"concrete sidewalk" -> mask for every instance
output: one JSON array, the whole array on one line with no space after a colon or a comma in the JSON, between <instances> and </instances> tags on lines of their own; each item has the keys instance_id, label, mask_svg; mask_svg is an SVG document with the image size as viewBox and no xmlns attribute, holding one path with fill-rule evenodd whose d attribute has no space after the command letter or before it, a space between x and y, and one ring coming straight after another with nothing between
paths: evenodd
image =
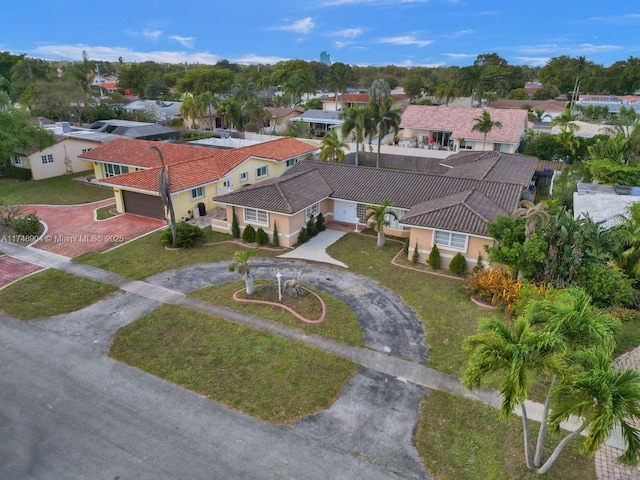
<instances>
[{"instance_id":1,"label":"concrete sidewalk","mask_svg":"<svg viewBox=\"0 0 640 480\"><path fill-rule=\"evenodd\" d=\"M326 249L346 234L347 232L329 229L326 229L315 236L305 243L293 250L284 254L277 256L283 258L309 260L311 261L325 263L347 268L347 265L333 258L326 253Z\"/></svg>"}]
</instances>

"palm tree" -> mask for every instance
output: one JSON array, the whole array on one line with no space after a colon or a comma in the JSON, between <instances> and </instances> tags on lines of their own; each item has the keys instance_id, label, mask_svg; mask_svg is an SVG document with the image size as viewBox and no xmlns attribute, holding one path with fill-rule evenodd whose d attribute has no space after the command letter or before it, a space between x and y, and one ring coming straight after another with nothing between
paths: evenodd
<instances>
[{"instance_id":1,"label":"palm tree","mask_svg":"<svg viewBox=\"0 0 640 480\"><path fill-rule=\"evenodd\" d=\"M196 104L194 99L192 95L186 95L183 100L180 107L180 112L184 119L186 117L191 120L191 128L195 129L196 125L195 124L196 116L197 116L195 112L196 108Z\"/></svg>"},{"instance_id":2,"label":"palm tree","mask_svg":"<svg viewBox=\"0 0 640 480\"><path fill-rule=\"evenodd\" d=\"M551 122L551 127L557 126L562 132L567 131L575 132L581 128L573 122L576 120L576 116L567 108L562 114L553 118Z\"/></svg>"},{"instance_id":3,"label":"palm tree","mask_svg":"<svg viewBox=\"0 0 640 480\"><path fill-rule=\"evenodd\" d=\"M482 102L483 94L483 86L482 79L484 71L484 67L476 64L463 68L460 79L460 83L463 89L467 91L471 91L471 105L473 108L474 97L477 97L480 103Z\"/></svg>"},{"instance_id":4,"label":"palm tree","mask_svg":"<svg viewBox=\"0 0 640 480\"><path fill-rule=\"evenodd\" d=\"M459 89L453 81L450 80L446 80L439 83L436 88L435 95L436 99L440 102L444 102L447 106L453 99L459 96Z\"/></svg>"},{"instance_id":5,"label":"palm tree","mask_svg":"<svg viewBox=\"0 0 640 480\"><path fill-rule=\"evenodd\" d=\"M249 248L243 251L235 251L232 262L228 265L228 270L242 275L245 281L246 287L246 294L249 296L253 295L255 291L255 282L248 263L249 258L259 249L255 247L253 248Z\"/></svg>"},{"instance_id":6,"label":"palm tree","mask_svg":"<svg viewBox=\"0 0 640 480\"><path fill-rule=\"evenodd\" d=\"M539 133L539 128L541 124L545 118L550 118L550 115L546 113L543 109L536 109L532 112L529 112L528 117L529 120L533 122L536 127L536 129Z\"/></svg>"},{"instance_id":7,"label":"palm tree","mask_svg":"<svg viewBox=\"0 0 640 480\"><path fill-rule=\"evenodd\" d=\"M635 278L640 278L640 204L634 203L628 209L628 216L621 215L622 224L615 228L614 233L614 237L619 246L621 253L622 266L627 274Z\"/></svg>"},{"instance_id":8,"label":"palm tree","mask_svg":"<svg viewBox=\"0 0 640 480\"><path fill-rule=\"evenodd\" d=\"M329 68L327 75L327 85L335 91L335 109L338 110L337 106L338 98L338 93L340 93L342 100L342 109L344 109L344 96L346 89L353 81L353 72L350 66L339 62L331 65Z\"/></svg>"},{"instance_id":9,"label":"palm tree","mask_svg":"<svg viewBox=\"0 0 640 480\"><path fill-rule=\"evenodd\" d=\"M240 112L240 106L236 100L232 97L228 97L220 102L219 112L222 118L223 122L223 126L226 128L234 128L241 115Z\"/></svg>"},{"instance_id":10,"label":"palm tree","mask_svg":"<svg viewBox=\"0 0 640 480\"><path fill-rule=\"evenodd\" d=\"M483 110L481 117L474 118L475 122L472 128L472 131L476 131L484 134L483 143L483 151L485 150L486 142L487 135L495 128L501 129L503 124L499 121L493 121L490 114L487 110Z\"/></svg>"},{"instance_id":11,"label":"palm tree","mask_svg":"<svg viewBox=\"0 0 640 480\"><path fill-rule=\"evenodd\" d=\"M546 209L547 205L543 202L536 204L526 200L520 202L521 207L512 212L511 216L514 220L519 217L525 217L525 235L526 239L530 239L535 230L539 221L544 226L550 222L551 217Z\"/></svg>"},{"instance_id":12,"label":"palm tree","mask_svg":"<svg viewBox=\"0 0 640 480\"><path fill-rule=\"evenodd\" d=\"M213 123L212 108L219 108L219 98L207 90L206 92L201 93L198 97L199 102L203 103L207 106L209 121L209 129L213 130L214 126Z\"/></svg>"},{"instance_id":13,"label":"palm tree","mask_svg":"<svg viewBox=\"0 0 640 480\"><path fill-rule=\"evenodd\" d=\"M169 213L172 235L172 245L175 245L177 234L177 228L171 195L171 190L169 169L165 165L165 164L162 152L157 146L151 146L150 149L155 151L158 155L161 163L161 167L159 173L157 181L158 185L158 191L164 208L165 214Z\"/></svg>"},{"instance_id":14,"label":"palm tree","mask_svg":"<svg viewBox=\"0 0 640 480\"><path fill-rule=\"evenodd\" d=\"M367 208L367 212L364 219L364 223L367 224L371 219L377 234L377 245L379 249L385 245L385 240L384 227L390 225L387 216L391 216L397 220L398 216L396 212L391 209L392 200L388 199L378 206L369 205Z\"/></svg>"},{"instance_id":15,"label":"palm tree","mask_svg":"<svg viewBox=\"0 0 640 480\"><path fill-rule=\"evenodd\" d=\"M585 439L582 444L582 449L586 454L593 455L602 446L613 431L615 427L619 427L627 446L623 455L618 458L621 463L630 466L637 466L640 456L640 431L632 425L640 419L640 373L632 369L618 370L612 367L610 353L596 347L573 354L574 364L580 368L579 372L572 375L569 381L561 382L554 391L556 403L551 412L549 419L552 426L556 426L573 416L583 419L581 426L562 440L548 459L537 471L541 474L546 473L567 443L586 429Z\"/></svg>"},{"instance_id":16,"label":"palm tree","mask_svg":"<svg viewBox=\"0 0 640 480\"><path fill-rule=\"evenodd\" d=\"M375 126L370 108L364 107L353 107L343 110L340 114L340 118L345 120L344 121L341 128L342 137L346 139L351 135L355 138L356 150L355 165L358 166L359 154L359 144L363 142L365 138L371 134L374 130Z\"/></svg>"},{"instance_id":17,"label":"palm tree","mask_svg":"<svg viewBox=\"0 0 640 480\"><path fill-rule=\"evenodd\" d=\"M396 134L398 133L401 119L401 115L398 110L392 109L393 105L393 99L390 97L386 97L382 103L371 102L369 106L371 110L378 137L376 161L376 168L379 168L381 144L384 137L392 131Z\"/></svg>"},{"instance_id":18,"label":"palm tree","mask_svg":"<svg viewBox=\"0 0 640 480\"><path fill-rule=\"evenodd\" d=\"M335 130L331 130L330 136L323 138L322 143L322 148L319 154L319 156L322 161L343 163L345 159L345 153L343 148L349 149L349 146L340 138Z\"/></svg>"},{"instance_id":19,"label":"palm tree","mask_svg":"<svg viewBox=\"0 0 640 480\"><path fill-rule=\"evenodd\" d=\"M369 90L370 100L373 103L382 103L386 98L390 96L391 90L389 83L383 79L377 79L373 81L371 86Z\"/></svg>"},{"instance_id":20,"label":"palm tree","mask_svg":"<svg viewBox=\"0 0 640 480\"><path fill-rule=\"evenodd\" d=\"M478 333L469 337L464 341L463 349L471 355L468 366L462 376L463 384L469 389L478 387L487 375L501 373L500 392L502 397L501 412L502 417L510 417L515 407L520 406L523 421L525 460L530 471L535 469L529 438L529 428L526 408L524 403L527 398L532 377L540 373L552 374L558 371L560 367L561 338L553 332L534 329L527 318L523 316L514 321L513 327L498 319L488 319L481 322L478 328Z\"/></svg>"}]
</instances>

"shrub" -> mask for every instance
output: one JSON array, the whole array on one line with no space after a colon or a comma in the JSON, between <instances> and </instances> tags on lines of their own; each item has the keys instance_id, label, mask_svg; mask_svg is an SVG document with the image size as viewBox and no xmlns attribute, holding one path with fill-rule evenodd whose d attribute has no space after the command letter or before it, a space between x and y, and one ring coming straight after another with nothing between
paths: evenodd
<instances>
[{"instance_id":1,"label":"shrub","mask_svg":"<svg viewBox=\"0 0 640 480\"><path fill-rule=\"evenodd\" d=\"M624 273L621 269L607 265L595 264L591 264L579 271L579 284L592 298L592 304L600 308L611 307L630 307L634 306L637 292L632 286L632 282Z\"/></svg>"},{"instance_id":2,"label":"shrub","mask_svg":"<svg viewBox=\"0 0 640 480\"><path fill-rule=\"evenodd\" d=\"M274 247L279 247L279 238L276 221L274 220L273 239L272 243Z\"/></svg>"},{"instance_id":3,"label":"shrub","mask_svg":"<svg viewBox=\"0 0 640 480\"><path fill-rule=\"evenodd\" d=\"M509 274L505 268L493 268L484 270L472 276L467 280L466 285L468 292L475 297L494 306L504 306L515 305L520 299L519 293L522 287L522 282L514 279Z\"/></svg>"},{"instance_id":4,"label":"shrub","mask_svg":"<svg viewBox=\"0 0 640 480\"><path fill-rule=\"evenodd\" d=\"M435 270L439 270L441 263L441 258L440 253L438 247L434 244L427 261L428 265Z\"/></svg>"},{"instance_id":5,"label":"shrub","mask_svg":"<svg viewBox=\"0 0 640 480\"><path fill-rule=\"evenodd\" d=\"M415 264L417 264L419 259L419 256L418 243L416 242L414 250L412 256L412 262Z\"/></svg>"},{"instance_id":6,"label":"shrub","mask_svg":"<svg viewBox=\"0 0 640 480\"><path fill-rule=\"evenodd\" d=\"M259 227L256 232L255 240L258 245L266 245L269 241L269 239L267 234L263 229L262 227Z\"/></svg>"},{"instance_id":7,"label":"shrub","mask_svg":"<svg viewBox=\"0 0 640 480\"><path fill-rule=\"evenodd\" d=\"M39 218L34 214L36 213L32 213L22 217L16 217L10 220L9 224L16 234L24 236L36 236L39 232L40 227Z\"/></svg>"},{"instance_id":8,"label":"shrub","mask_svg":"<svg viewBox=\"0 0 640 480\"><path fill-rule=\"evenodd\" d=\"M317 214L316 221L316 228L317 232L321 232L325 230L326 229L325 220L325 219L322 213L321 212Z\"/></svg>"},{"instance_id":9,"label":"shrub","mask_svg":"<svg viewBox=\"0 0 640 480\"><path fill-rule=\"evenodd\" d=\"M409 248L409 238L406 238L403 245L403 254L406 256L408 256Z\"/></svg>"},{"instance_id":10,"label":"shrub","mask_svg":"<svg viewBox=\"0 0 640 480\"><path fill-rule=\"evenodd\" d=\"M171 227L169 227L163 231L161 238L161 243L166 246L181 248L192 248L200 243L204 240L204 233L198 226L182 221L176 225L176 240L175 244L172 244L172 234Z\"/></svg>"},{"instance_id":11,"label":"shrub","mask_svg":"<svg viewBox=\"0 0 640 480\"><path fill-rule=\"evenodd\" d=\"M449 270L453 273L457 275L463 275L466 270L466 259L461 253L457 253L453 258L449 266Z\"/></svg>"},{"instance_id":12,"label":"shrub","mask_svg":"<svg viewBox=\"0 0 640 480\"><path fill-rule=\"evenodd\" d=\"M242 240L248 243L254 243L256 239L256 232L253 226L251 225L247 225L244 230L242 234Z\"/></svg>"},{"instance_id":13,"label":"shrub","mask_svg":"<svg viewBox=\"0 0 640 480\"><path fill-rule=\"evenodd\" d=\"M318 233L315 221L315 216L311 215L308 220L306 226L307 231L309 236L309 238L313 237Z\"/></svg>"},{"instance_id":14,"label":"shrub","mask_svg":"<svg viewBox=\"0 0 640 480\"><path fill-rule=\"evenodd\" d=\"M20 180L31 180L32 176L32 172L31 169L17 167L10 165L5 165L3 169L3 175L8 178L12 178Z\"/></svg>"},{"instance_id":15,"label":"shrub","mask_svg":"<svg viewBox=\"0 0 640 480\"><path fill-rule=\"evenodd\" d=\"M476 274L480 272L484 269L483 264L483 258L480 252L479 251L477 262L475 266L474 266L472 270L472 274Z\"/></svg>"},{"instance_id":16,"label":"shrub","mask_svg":"<svg viewBox=\"0 0 640 480\"><path fill-rule=\"evenodd\" d=\"M302 227L299 232L298 237L298 244L302 244L307 242L310 238L308 231L306 227Z\"/></svg>"},{"instance_id":17,"label":"shrub","mask_svg":"<svg viewBox=\"0 0 640 480\"><path fill-rule=\"evenodd\" d=\"M236 213L235 211L235 207L233 207L232 214L232 221L231 230L233 238L240 238L240 230Z\"/></svg>"}]
</instances>

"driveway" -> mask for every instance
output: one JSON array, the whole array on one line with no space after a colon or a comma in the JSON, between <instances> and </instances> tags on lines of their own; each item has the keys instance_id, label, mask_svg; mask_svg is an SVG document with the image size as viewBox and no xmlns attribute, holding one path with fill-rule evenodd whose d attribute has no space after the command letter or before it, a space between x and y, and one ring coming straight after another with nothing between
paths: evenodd
<instances>
[{"instance_id":1,"label":"driveway","mask_svg":"<svg viewBox=\"0 0 640 480\"><path fill-rule=\"evenodd\" d=\"M163 227L165 222L155 219L129 214L123 214L101 221L95 220L95 209L115 203L112 198L92 203L79 205L33 205L25 207L24 212L36 211L42 222L46 224L47 230L42 238L32 246L67 257L72 258L91 251L102 252Z\"/></svg>"},{"instance_id":2,"label":"driveway","mask_svg":"<svg viewBox=\"0 0 640 480\"><path fill-rule=\"evenodd\" d=\"M14 282L19 280L24 277L37 272L44 268L29 262L17 259L9 255L2 255L0 258L0 289L5 287Z\"/></svg>"}]
</instances>

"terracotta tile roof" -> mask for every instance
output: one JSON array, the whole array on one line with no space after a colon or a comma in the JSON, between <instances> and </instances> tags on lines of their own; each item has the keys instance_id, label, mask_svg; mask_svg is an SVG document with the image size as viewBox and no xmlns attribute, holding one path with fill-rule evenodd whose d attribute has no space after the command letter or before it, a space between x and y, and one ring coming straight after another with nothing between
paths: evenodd
<instances>
[{"instance_id":1,"label":"terracotta tile roof","mask_svg":"<svg viewBox=\"0 0 640 480\"><path fill-rule=\"evenodd\" d=\"M488 236L486 225L487 221L494 221L498 216L508 213L484 194L472 189L422 203L415 206L402 218L401 223L414 226L427 226L433 228Z\"/></svg>"},{"instance_id":2,"label":"terracotta tile roof","mask_svg":"<svg viewBox=\"0 0 640 480\"><path fill-rule=\"evenodd\" d=\"M267 107L263 108L271 114L273 118L280 118L285 117L293 113L304 113L304 108L297 106L298 107L289 108Z\"/></svg>"},{"instance_id":3,"label":"terracotta tile roof","mask_svg":"<svg viewBox=\"0 0 640 480\"><path fill-rule=\"evenodd\" d=\"M135 140L127 140L111 150L101 149L96 156L93 152L104 146L97 147L81 157L86 158L94 157L103 161L143 167L147 166L152 167L136 172L132 172L100 181L105 184L157 192L157 179L160 163L156 152L150 150L148 146L157 146L163 153L165 162L169 169L171 192L175 193L217 181L223 178L232 170L251 157L256 157L281 162L300 155L314 152L317 147L291 137L284 138L251 146L230 150L226 150L195 146Z\"/></svg>"},{"instance_id":4,"label":"terracotta tile roof","mask_svg":"<svg viewBox=\"0 0 640 480\"><path fill-rule=\"evenodd\" d=\"M523 104L531 107L531 110L540 109L546 112L554 112L561 113L565 111L567 106L567 101L551 100L496 100L498 101L489 102L489 108L512 109L522 109Z\"/></svg>"},{"instance_id":5,"label":"terracotta tile roof","mask_svg":"<svg viewBox=\"0 0 640 480\"><path fill-rule=\"evenodd\" d=\"M476 119L482 115L482 109L467 107L454 107L409 105L402 115L400 128L434 131L451 131L453 139L462 138L473 141L483 141L484 134L472 130ZM515 110L487 108L493 121L500 121L504 127L493 129L487 136L487 141L494 142L518 144L525 131L525 127L528 123L526 110Z\"/></svg>"},{"instance_id":6,"label":"terracotta tile roof","mask_svg":"<svg viewBox=\"0 0 640 480\"><path fill-rule=\"evenodd\" d=\"M217 202L248 207L257 208L280 213L293 214L321 200L330 196L333 191L327 182L317 170L309 170L293 175L289 175L265 181L215 198Z\"/></svg>"},{"instance_id":7,"label":"terracotta tile roof","mask_svg":"<svg viewBox=\"0 0 640 480\"><path fill-rule=\"evenodd\" d=\"M362 103L367 104L370 100L370 95L366 93L344 93L344 103ZM404 94L393 94L391 96L395 102L406 100L410 100L408 96ZM336 95L322 99L323 103L335 102ZM342 95L338 94L338 103L342 102Z\"/></svg>"},{"instance_id":8,"label":"terracotta tile roof","mask_svg":"<svg viewBox=\"0 0 640 480\"><path fill-rule=\"evenodd\" d=\"M478 152L470 151L452 155L443 160L441 164L453 167L444 175L462 178L467 178L520 184L527 187L531 181L538 165L538 159L534 157L515 154L509 154L492 151L488 152Z\"/></svg>"}]
</instances>

